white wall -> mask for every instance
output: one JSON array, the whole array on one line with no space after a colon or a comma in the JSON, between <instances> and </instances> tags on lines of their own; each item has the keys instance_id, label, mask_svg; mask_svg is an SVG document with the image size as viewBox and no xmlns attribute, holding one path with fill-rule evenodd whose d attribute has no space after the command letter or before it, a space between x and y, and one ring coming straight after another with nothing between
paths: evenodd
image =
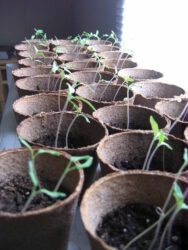
<instances>
[{"instance_id":1,"label":"white wall","mask_svg":"<svg viewBox=\"0 0 188 250\"><path fill-rule=\"evenodd\" d=\"M188 17L187 13L188 7L188 0L126 0L125 7L125 19L124 34L123 38L127 41L129 47L133 49L136 58L139 63L139 67L146 67L161 70L165 75L165 80L169 82L178 84L188 91L188 72L187 68L188 48L188 31L187 27L188 23Z\"/></svg>"}]
</instances>

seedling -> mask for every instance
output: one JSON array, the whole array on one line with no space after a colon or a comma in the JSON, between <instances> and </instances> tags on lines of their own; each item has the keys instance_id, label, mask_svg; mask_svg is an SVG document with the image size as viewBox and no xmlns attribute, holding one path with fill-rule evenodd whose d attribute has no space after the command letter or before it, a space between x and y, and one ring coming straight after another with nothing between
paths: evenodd
<instances>
[{"instance_id":1,"label":"seedling","mask_svg":"<svg viewBox=\"0 0 188 250\"><path fill-rule=\"evenodd\" d=\"M159 129L158 125L152 116L150 116L150 122L153 133L153 138L150 145L147 153L146 156L143 167L143 170L149 170L151 163L152 160L155 154L160 147L163 146L169 149L170 150L172 150L172 147L166 142L168 139L169 138L165 135L164 131ZM157 143L154 149L153 148L154 144ZM153 149L153 151L151 150Z\"/></svg>"},{"instance_id":2,"label":"seedling","mask_svg":"<svg viewBox=\"0 0 188 250\"><path fill-rule=\"evenodd\" d=\"M124 250L128 250L131 245L144 236L149 232L155 228L155 232L153 241L152 241L148 250L152 250L157 241L158 237L162 224L164 220L168 220L165 227L164 228L163 233L160 239L159 246L158 250L161 250L164 240L168 230L169 230L168 235L168 239L170 238L172 226L175 219L179 212L183 210L188 210L188 206L185 202L185 200L187 192L183 193L179 185L178 184L178 180L188 163L187 150L186 148L184 151L184 162L180 168L171 187L166 200L164 204L162 209L159 207L156 208L156 210L159 214L160 215L158 220L149 227L134 238L125 246ZM167 209L169 206L173 196L174 196L175 204L171 206L167 211Z\"/></svg>"},{"instance_id":3,"label":"seedling","mask_svg":"<svg viewBox=\"0 0 188 250\"><path fill-rule=\"evenodd\" d=\"M127 89L127 129L129 129L130 119L130 99L129 101L130 97L130 90L133 86L134 84L134 80L132 78L128 77L126 77L122 76L123 80L122 84L121 84L116 93L113 100L114 102L122 86L125 85Z\"/></svg>"},{"instance_id":4,"label":"seedling","mask_svg":"<svg viewBox=\"0 0 188 250\"><path fill-rule=\"evenodd\" d=\"M106 38L106 41L110 41L109 40L113 42L113 45L119 45L120 43L118 38L114 31L111 31L111 32L110 36L109 34L105 34L104 33L103 38Z\"/></svg>"},{"instance_id":5,"label":"seedling","mask_svg":"<svg viewBox=\"0 0 188 250\"><path fill-rule=\"evenodd\" d=\"M36 173L35 165L35 161L38 156L42 154L47 154L52 155L58 157L60 156L60 152L44 149L39 149L35 152L32 148L23 138L19 137L20 140L23 145L30 151L31 157L31 158L28 163L29 169L29 175L31 179L33 186L31 193L26 203L21 212L24 213L28 209L30 205L33 200L37 195L44 194L48 196L53 199L63 198L66 197L66 194L58 191L63 182L64 178L65 180L66 175L72 171L87 168L91 166L92 162L92 157L88 155L84 156L72 156L67 166L60 177L53 191L51 191L45 188L42 188L40 184L39 179ZM79 161L81 161L84 163L79 163Z\"/></svg>"},{"instance_id":6,"label":"seedling","mask_svg":"<svg viewBox=\"0 0 188 250\"><path fill-rule=\"evenodd\" d=\"M38 39L43 40L41 41L46 41L47 40L47 36L45 32L44 34L44 31L42 29L38 29L34 28L35 34L31 36L31 40Z\"/></svg>"},{"instance_id":7,"label":"seedling","mask_svg":"<svg viewBox=\"0 0 188 250\"><path fill-rule=\"evenodd\" d=\"M66 146L64 147L68 147L68 137L70 130L72 127L77 118L80 116L84 117L86 121L87 122L89 123L87 116L83 115L85 114L81 112L79 108L74 101L75 100L77 100L87 104L93 111L96 111L95 107L88 101L82 97L80 96L74 96L75 91L74 87L67 83L68 88L67 97L65 104L62 111L61 112L60 117L56 134L55 145L55 147L57 147L59 135L60 130L63 118L64 113L67 109L69 103L70 103L75 107L76 111L76 116L73 120L69 126L68 130L67 128L66 139Z\"/></svg>"}]
</instances>

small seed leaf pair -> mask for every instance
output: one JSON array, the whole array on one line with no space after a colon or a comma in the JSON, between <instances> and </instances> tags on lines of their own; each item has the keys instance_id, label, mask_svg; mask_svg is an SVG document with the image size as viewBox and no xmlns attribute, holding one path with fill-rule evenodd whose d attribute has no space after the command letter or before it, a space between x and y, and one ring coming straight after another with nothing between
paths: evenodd
<instances>
[{"instance_id":1,"label":"small seed leaf pair","mask_svg":"<svg viewBox=\"0 0 188 250\"><path fill-rule=\"evenodd\" d=\"M185 204L184 200L184 196L181 189L179 185L175 182L174 185L174 192L173 194L175 198L177 206L178 206L178 209L184 209L188 210L188 205L186 204Z\"/></svg>"}]
</instances>

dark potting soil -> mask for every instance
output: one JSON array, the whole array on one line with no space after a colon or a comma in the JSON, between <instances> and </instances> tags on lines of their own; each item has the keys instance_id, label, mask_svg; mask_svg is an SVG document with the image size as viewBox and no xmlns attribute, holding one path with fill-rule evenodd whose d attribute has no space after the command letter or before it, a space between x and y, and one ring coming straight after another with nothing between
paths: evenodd
<instances>
[{"instance_id":1,"label":"dark potting soil","mask_svg":"<svg viewBox=\"0 0 188 250\"><path fill-rule=\"evenodd\" d=\"M12 213L21 212L30 195L33 186L29 176L26 176L16 175L11 179L10 179L6 182L1 181L0 184L0 210L4 212L8 212ZM53 199L48 196L44 194L35 196L27 211L31 211L40 209L45 208L51 205L57 201L57 199ZM51 191L54 189L56 183L52 183L54 182L40 180L40 183L42 187L47 189ZM66 190L62 190L62 188L61 187L58 191L66 193L66 198L69 194L70 193Z\"/></svg>"},{"instance_id":2,"label":"dark potting soil","mask_svg":"<svg viewBox=\"0 0 188 250\"><path fill-rule=\"evenodd\" d=\"M144 130L149 130L152 128L150 128L148 123L148 127L146 124L142 124L142 125L134 123L130 123L129 125L129 129L137 130L141 129ZM108 125L118 128L123 129L127 129L127 123L120 123L122 124L118 123L111 123Z\"/></svg>"},{"instance_id":3,"label":"dark potting soil","mask_svg":"<svg viewBox=\"0 0 188 250\"><path fill-rule=\"evenodd\" d=\"M111 212L104 217L98 226L96 231L97 235L105 241L109 245L115 247L120 250L123 250L128 243L134 238L158 220L159 216L156 212L155 207L150 205L142 204L130 204ZM188 246L186 239L188 231L183 228L178 227L173 225L172 232L169 243L166 237L163 244L162 250L186 250ZM155 229L150 231L128 248L130 250L145 250L149 249L149 247L154 237ZM163 224L159 233L159 236L156 242L156 245L151 250L157 250L159 246L160 239L164 229L165 224Z\"/></svg>"},{"instance_id":4,"label":"dark potting soil","mask_svg":"<svg viewBox=\"0 0 188 250\"><path fill-rule=\"evenodd\" d=\"M78 137L74 137L70 135L68 139L68 148L78 148L85 147L89 145L92 145L92 143L87 137L83 135L79 135ZM46 135L34 141L34 143L37 143L42 144L46 146L54 147L55 141L55 135L53 134L48 134L50 135ZM58 144L57 144L59 148L64 148L66 144L65 140L65 136L64 136L60 134L58 138Z\"/></svg>"},{"instance_id":5,"label":"dark potting soil","mask_svg":"<svg viewBox=\"0 0 188 250\"><path fill-rule=\"evenodd\" d=\"M138 159L136 156L133 160L129 161L125 160L126 161L120 161L116 160L114 163L114 167L118 168L117 169L126 171L127 170L131 170L142 169L145 158L141 159ZM159 160L155 158L153 158L153 159L150 166L150 170L159 170L163 171L163 163ZM171 170L170 168L166 166L165 171L167 171L171 172Z\"/></svg>"}]
</instances>

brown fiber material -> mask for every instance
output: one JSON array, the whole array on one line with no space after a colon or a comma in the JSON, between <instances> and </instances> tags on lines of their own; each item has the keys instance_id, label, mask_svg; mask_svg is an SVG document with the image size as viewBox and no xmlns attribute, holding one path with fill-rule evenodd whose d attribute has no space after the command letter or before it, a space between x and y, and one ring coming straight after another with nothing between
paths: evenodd
<instances>
[{"instance_id":1,"label":"brown fiber material","mask_svg":"<svg viewBox=\"0 0 188 250\"><path fill-rule=\"evenodd\" d=\"M92 39L90 40L89 40L88 44L89 46L98 45L111 45L113 44L109 41L103 40Z\"/></svg>"},{"instance_id":2,"label":"brown fiber material","mask_svg":"<svg viewBox=\"0 0 188 250\"><path fill-rule=\"evenodd\" d=\"M47 47L47 45L43 44L31 45L33 44L28 44L24 43L26 44L19 44L14 46L15 50L19 52L20 51L27 51L34 50L34 47L32 46L36 46L38 50L45 50L49 49Z\"/></svg>"},{"instance_id":3,"label":"brown fiber material","mask_svg":"<svg viewBox=\"0 0 188 250\"><path fill-rule=\"evenodd\" d=\"M98 225L106 214L112 212L112 211L131 203L143 203L153 205L156 207L163 207L164 204L172 185L174 181L174 177L171 175L166 173L156 172L130 171L126 173L116 173L112 174L100 179L91 186L86 192L82 201L81 208L81 217L85 228L89 236L92 248L92 250L116 250L116 248L108 246L102 239L97 236L96 231ZM183 191L187 185L187 181L180 179L178 183ZM174 203L174 199L171 199L169 206L171 207Z\"/></svg>"},{"instance_id":4,"label":"brown fiber material","mask_svg":"<svg viewBox=\"0 0 188 250\"><path fill-rule=\"evenodd\" d=\"M115 60L119 59L123 59L133 57L127 53L126 53L119 51L105 51L100 53L99 52L99 56L105 59L115 59Z\"/></svg>"},{"instance_id":5,"label":"brown fiber material","mask_svg":"<svg viewBox=\"0 0 188 250\"><path fill-rule=\"evenodd\" d=\"M78 61L71 62L64 64L63 64L59 67L67 67L71 72L82 71L94 70L98 69L98 63L93 59L88 59L90 60Z\"/></svg>"},{"instance_id":6,"label":"brown fiber material","mask_svg":"<svg viewBox=\"0 0 188 250\"><path fill-rule=\"evenodd\" d=\"M188 143L188 125L184 132L185 139Z\"/></svg>"},{"instance_id":7,"label":"brown fiber material","mask_svg":"<svg viewBox=\"0 0 188 250\"><path fill-rule=\"evenodd\" d=\"M74 81L75 81L79 83L90 84L98 83L99 81L104 82L110 82L112 80L113 76L113 74L109 72L101 71L93 71L89 70L91 71L83 71L75 72L69 75L69 79L74 83ZM112 83L115 83L116 81L117 80L113 80Z\"/></svg>"},{"instance_id":8,"label":"brown fiber material","mask_svg":"<svg viewBox=\"0 0 188 250\"><path fill-rule=\"evenodd\" d=\"M147 69L143 69L137 68L135 69L123 69L119 71L119 81L121 84L123 80L122 77L128 78L129 77L133 79L134 81L135 82L147 80L155 80L159 79L163 77L163 74L160 72L153 70Z\"/></svg>"},{"instance_id":9,"label":"brown fiber material","mask_svg":"<svg viewBox=\"0 0 188 250\"><path fill-rule=\"evenodd\" d=\"M93 115L94 117L106 125L108 129L110 134L116 133L118 132L127 131L126 127L127 121L127 105L111 105L113 106L109 106L101 108L94 112ZM167 131L170 125L170 120L165 117L161 115L157 112L155 110L140 106L138 106L130 105L129 109L130 117L130 124L129 128L130 130L134 129L134 126L141 130L147 131L151 131L150 118L150 116L154 116L153 117L157 123L160 129L165 129L163 130Z\"/></svg>"},{"instance_id":10,"label":"brown fiber material","mask_svg":"<svg viewBox=\"0 0 188 250\"><path fill-rule=\"evenodd\" d=\"M102 107L111 105L120 104L126 104L127 102L127 89L125 86L110 84L93 84L91 85L85 85L81 86L76 90L76 94L84 98L90 102L95 108L96 110ZM86 114L91 114L94 112L93 111L87 104L83 103L83 112L88 113ZM132 104L134 100L134 94L130 89L130 103ZM117 92L118 92L116 99L113 102L114 97Z\"/></svg>"},{"instance_id":11,"label":"brown fiber material","mask_svg":"<svg viewBox=\"0 0 188 250\"><path fill-rule=\"evenodd\" d=\"M53 51L60 55L61 54L76 53L82 53L86 50L79 45L68 45L66 46L59 46L53 49Z\"/></svg>"},{"instance_id":12,"label":"brown fiber material","mask_svg":"<svg viewBox=\"0 0 188 250\"><path fill-rule=\"evenodd\" d=\"M88 59L90 58L90 55L83 53L68 53L70 54L65 54L61 55L58 57L61 61L66 63L67 62L78 61Z\"/></svg>"},{"instance_id":13,"label":"brown fiber material","mask_svg":"<svg viewBox=\"0 0 188 250\"><path fill-rule=\"evenodd\" d=\"M57 75L39 75L41 76L29 77L16 81L16 86L20 97L27 95L32 95L45 92L48 93L55 92L55 93L59 92L60 85L61 81L60 77ZM65 79L62 83L61 86L61 92L63 92L65 93L67 89L67 85L65 84L69 81ZM49 85L49 90L48 88Z\"/></svg>"},{"instance_id":14,"label":"brown fiber material","mask_svg":"<svg viewBox=\"0 0 188 250\"><path fill-rule=\"evenodd\" d=\"M171 121L172 123L172 125L179 116L187 103L187 99L174 99L167 101L162 101L157 103L155 107L156 110L163 115L167 116ZM179 119L177 123L170 133L171 134L179 138L184 139L185 139L184 130L185 132L186 127L188 127L188 121L180 120Z\"/></svg>"},{"instance_id":15,"label":"brown fiber material","mask_svg":"<svg viewBox=\"0 0 188 250\"><path fill-rule=\"evenodd\" d=\"M88 116L91 123L87 123L83 117L79 117L76 121L71 129L71 133L75 139L79 136L87 136L89 141L91 144L87 146L79 148L69 148L67 149L63 148L47 147L55 150L64 151L72 155L90 155L94 157L93 163L91 167L84 170L85 176L85 187L89 185L92 181L95 175L98 161L96 154L96 149L98 144L108 133L106 127L92 117ZM32 142L45 135L52 134L56 135L56 133L60 117L60 113L55 113L51 114L47 113L40 116L35 116L27 119L20 123L17 129L18 135L33 145L39 146L43 146L43 145ZM65 137L68 128L71 122L75 118L75 113L71 112L65 112L63 117L63 121L61 126L60 133Z\"/></svg>"},{"instance_id":16,"label":"brown fiber material","mask_svg":"<svg viewBox=\"0 0 188 250\"><path fill-rule=\"evenodd\" d=\"M31 58L20 59L18 62L18 64L22 67L33 67L40 66L38 67L45 66L49 66L53 64L54 60L59 64L62 62L57 58L49 57L42 57L37 59L32 60Z\"/></svg>"},{"instance_id":17,"label":"brown fiber material","mask_svg":"<svg viewBox=\"0 0 188 250\"><path fill-rule=\"evenodd\" d=\"M37 56L35 52L36 51L21 51L19 52L18 53L18 57L21 58L28 58L32 57L33 58L38 58L42 56ZM54 57L57 55L53 52L42 50L39 51L42 52L45 58L46 57Z\"/></svg>"},{"instance_id":18,"label":"brown fiber material","mask_svg":"<svg viewBox=\"0 0 188 250\"><path fill-rule=\"evenodd\" d=\"M113 73L114 73L116 68L118 71L125 68L135 68L137 65L137 63L132 61L128 59L119 59L121 60L115 59L105 59L103 60L102 61L103 66L104 64L104 69Z\"/></svg>"},{"instance_id":19,"label":"brown fiber material","mask_svg":"<svg viewBox=\"0 0 188 250\"><path fill-rule=\"evenodd\" d=\"M118 51L119 49L120 48L116 46L106 45L91 45L93 46L89 46L88 49L89 54L91 51L94 52L101 53L99 52L110 51Z\"/></svg>"},{"instance_id":20,"label":"brown fiber material","mask_svg":"<svg viewBox=\"0 0 188 250\"><path fill-rule=\"evenodd\" d=\"M117 161L121 162L122 161L131 161L135 159L136 162L143 164L149 147L151 142L153 138L153 132L137 131L129 131L127 132L120 133L113 135L109 136L103 139L100 143L97 149L97 154L100 161L101 167L101 171L103 176L109 173L116 171L121 171L114 166L114 162ZM183 158L184 150L187 145L184 141L174 137L175 136L168 136L169 139L168 142L174 150L165 149L165 163L164 165L167 172L177 173L179 169L183 163ZM159 162L159 166L157 166L157 170L163 171L163 147L160 147L152 160ZM151 171L152 169L152 162L151 164Z\"/></svg>"},{"instance_id":21,"label":"brown fiber material","mask_svg":"<svg viewBox=\"0 0 188 250\"><path fill-rule=\"evenodd\" d=\"M20 213L10 213L0 212L0 234L1 250L8 250L12 249L17 250L43 250L41 249L50 250L67 250L70 231L74 218L76 210L78 198L82 188L84 179L83 171L73 171L67 175L62 185L70 192L70 196L63 201L58 201L46 208L33 211L29 211L22 214ZM30 158L30 154L28 150L23 148L10 151L6 151L0 154L0 177L1 181L7 181L17 174L25 176L28 175L28 161ZM51 155L45 154L38 156L36 163L36 169L39 177L56 183L67 165L71 156L62 152L60 157L56 157Z\"/></svg>"},{"instance_id":22,"label":"brown fiber material","mask_svg":"<svg viewBox=\"0 0 188 250\"><path fill-rule=\"evenodd\" d=\"M29 77L33 77L33 76L49 74L51 70L51 66L43 66L41 67L28 67L17 69L12 71L13 76L16 81L19 79Z\"/></svg>"},{"instance_id":23,"label":"brown fiber material","mask_svg":"<svg viewBox=\"0 0 188 250\"><path fill-rule=\"evenodd\" d=\"M59 95L58 93L43 93L29 96L25 96L17 100L13 103L13 110L14 110L17 122L19 123L25 119L37 114L39 114L42 112L48 113L51 112L57 112L61 111L63 108L67 99L67 95L63 94ZM70 111L74 110L74 109L73 105L69 103L67 110ZM82 109L82 103L77 101L74 101L79 107L81 111ZM60 111L59 109L59 102L60 103Z\"/></svg>"},{"instance_id":24,"label":"brown fiber material","mask_svg":"<svg viewBox=\"0 0 188 250\"><path fill-rule=\"evenodd\" d=\"M132 88L134 91L136 95L134 103L136 105L140 105L145 106L151 108L155 108L156 103L162 100L167 100L176 96L181 96L179 95L185 94L185 91L181 88L176 85L168 84L160 82L149 82L145 81L147 82L138 82L134 84Z\"/></svg>"}]
</instances>

